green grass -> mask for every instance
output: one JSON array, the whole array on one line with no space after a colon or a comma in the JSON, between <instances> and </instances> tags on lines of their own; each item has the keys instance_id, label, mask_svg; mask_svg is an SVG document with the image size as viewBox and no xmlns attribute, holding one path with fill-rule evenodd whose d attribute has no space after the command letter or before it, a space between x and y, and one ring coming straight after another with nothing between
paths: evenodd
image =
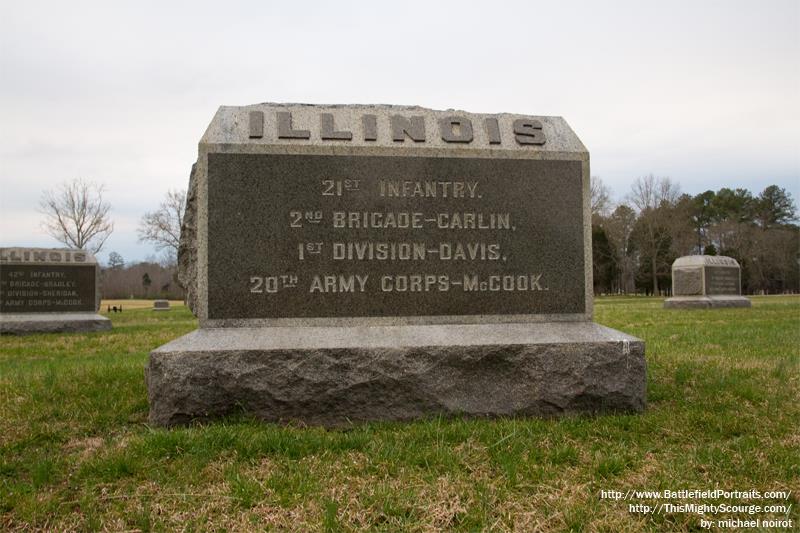
<instances>
[{"instance_id":1,"label":"green grass","mask_svg":"<svg viewBox=\"0 0 800 533\"><path fill-rule=\"evenodd\" d=\"M790 518L800 522L800 297L755 297L753 308L706 311L663 310L659 298L609 298L596 300L596 321L645 339L647 346L649 406L645 414L548 419L448 420L438 418L412 423L375 423L344 431L261 424L241 416L197 427L168 430L148 428L143 366L151 349L196 328L196 321L184 307L157 314L145 308L111 316L115 327L110 333L0 337L0 530L150 530L437 531L699 531L697 514L632 514L624 502L600 498L600 490L723 489L792 490Z\"/></svg>"}]
</instances>

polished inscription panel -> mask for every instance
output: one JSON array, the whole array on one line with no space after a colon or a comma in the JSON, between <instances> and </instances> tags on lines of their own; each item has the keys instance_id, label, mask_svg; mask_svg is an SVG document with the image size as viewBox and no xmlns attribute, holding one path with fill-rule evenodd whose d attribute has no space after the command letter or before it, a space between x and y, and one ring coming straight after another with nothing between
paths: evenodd
<instances>
[{"instance_id":1,"label":"polished inscription panel","mask_svg":"<svg viewBox=\"0 0 800 533\"><path fill-rule=\"evenodd\" d=\"M208 318L296 318L354 316L367 317L584 313L585 305L582 186L580 161L371 156L338 156L211 153L208 159Z\"/></svg>"},{"instance_id":2,"label":"polished inscription panel","mask_svg":"<svg viewBox=\"0 0 800 533\"><path fill-rule=\"evenodd\" d=\"M707 266L705 271L706 283L706 295L741 295L740 282L740 269L738 265L733 267L721 266Z\"/></svg>"},{"instance_id":3,"label":"polished inscription panel","mask_svg":"<svg viewBox=\"0 0 800 533\"><path fill-rule=\"evenodd\" d=\"M95 291L95 265L72 265L66 266L47 264L0 264L0 312L7 313L76 312L85 311L94 312L96 308Z\"/></svg>"}]
</instances>

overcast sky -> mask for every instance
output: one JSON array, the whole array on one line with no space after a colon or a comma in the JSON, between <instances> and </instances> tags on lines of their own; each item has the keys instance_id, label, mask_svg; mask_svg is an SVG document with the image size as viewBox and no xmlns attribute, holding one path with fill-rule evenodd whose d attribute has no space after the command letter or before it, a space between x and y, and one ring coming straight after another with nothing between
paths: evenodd
<instances>
[{"instance_id":1,"label":"overcast sky","mask_svg":"<svg viewBox=\"0 0 800 533\"><path fill-rule=\"evenodd\" d=\"M58 246L41 229L37 208L41 192L77 176L105 184L116 228L100 257L104 262L109 251L119 251L128 262L152 255L152 246L137 243L135 229L142 214L156 207L168 189L185 188L198 142L218 106L273 102L413 104L442 109L563 116L590 150L592 174L601 177L619 200L636 177L651 173L672 178L689 194L724 187L745 187L756 193L771 183L785 188L800 200L800 1L578 1L383 2L311 1L195 2L47 2L3 0L0 23L0 246Z\"/></svg>"}]
</instances>

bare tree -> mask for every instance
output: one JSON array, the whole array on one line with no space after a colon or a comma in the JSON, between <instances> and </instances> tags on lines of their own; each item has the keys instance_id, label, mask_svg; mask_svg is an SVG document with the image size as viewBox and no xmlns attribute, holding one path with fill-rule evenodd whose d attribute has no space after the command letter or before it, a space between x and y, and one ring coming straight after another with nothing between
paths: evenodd
<instances>
[{"instance_id":1,"label":"bare tree","mask_svg":"<svg viewBox=\"0 0 800 533\"><path fill-rule=\"evenodd\" d=\"M116 270L116 269L120 269L124 267L125 263L123 257L117 251L113 251L109 254L108 261L108 268Z\"/></svg>"},{"instance_id":2,"label":"bare tree","mask_svg":"<svg viewBox=\"0 0 800 533\"><path fill-rule=\"evenodd\" d=\"M670 267L659 263L659 255L670 243L671 235L669 231L672 209L675 205L680 195L679 186L667 177L656 177L652 174L637 179L632 186L629 201L637 208L639 216L638 222L641 226L640 243L640 251L650 262L654 296L659 294L658 279L658 273Z\"/></svg>"},{"instance_id":3,"label":"bare tree","mask_svg":"<svg viewBox=\"0 0 800 533\"><path fill-rule=\"evenodd\" d=\"M156 211L146 213L141 220L137 231L140 242L149 242L155 245L157 250L166 252L165 256L171 258L177 258L182 224L186 203L186 192L178 190L169 190Z\"/></svg>"},{"instance_id":4,"label":"bare tree","mask_svg":"<svg viewBox=\"0 0 800 533\"><path fill-rule=\"evenodd\" d=\"M40 201L40 209L45 218L42 224L45 231L54 238L69 247L84 249L96 254L100 251L113 230L113 223L109 218L111 205L103 199L104 186L78 178L69 182L64 182L56 190L44 191Z\"/></svg>"},{"instance_id":5,"label":"bare tree","mask_svg":"<svg viewBox=\"0 0 800 533\"><path fill-rule=\"evenodd\" d=\"M637 208L640 213L649 210L654 210L666 203L668 205L674 205L677 201L680 195L680 187L668 177L657 177L652 174L646 176L637 178L633 185L629 198L630 202Z\"/></svg>"},{"instance_id":6,"label":"bare tree","mask_svg":"<svg viewBox=\"0 0 800 533\"><path fill-rule=\"evenodd\" d=\"M591 212L593 217L598 216L607 217L611 207L610 188L606 186L599 176L592 176L590 182Z\"/></svg>"},{"instance_id":7,"label":"bare tree","mask_svg":"<svg viewBox=\"0 0 800 533\"><path fill-rule=\"evenodd\" d=\"M636 220L636 213L628 204L623 203L618 206L604 222L604 226L609 243L614 251L619 276L617 290L624 293L633 292L635 289L634 270L631 238Z\"/></svg>"}]
</instances>

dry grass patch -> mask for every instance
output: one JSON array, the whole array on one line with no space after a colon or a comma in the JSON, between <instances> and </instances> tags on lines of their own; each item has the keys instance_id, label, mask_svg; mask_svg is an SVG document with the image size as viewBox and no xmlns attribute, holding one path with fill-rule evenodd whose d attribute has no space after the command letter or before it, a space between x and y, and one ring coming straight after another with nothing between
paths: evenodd
<instances>
[{"instance_id":1,"label":"dry grass patch","mask_svg":"<svg viewBox=\"0 0 800 533\"><path fill-rule=\"evenodd\" d=\"M105 299L101 301L100 310L102 312L107 312L108 306L122 307L123 313L128 310L151 309L153 308L153 300L141 299ZM183 300L169 300L170 306L172 308L185 306Z\"/></svg>"}]
</instances>

